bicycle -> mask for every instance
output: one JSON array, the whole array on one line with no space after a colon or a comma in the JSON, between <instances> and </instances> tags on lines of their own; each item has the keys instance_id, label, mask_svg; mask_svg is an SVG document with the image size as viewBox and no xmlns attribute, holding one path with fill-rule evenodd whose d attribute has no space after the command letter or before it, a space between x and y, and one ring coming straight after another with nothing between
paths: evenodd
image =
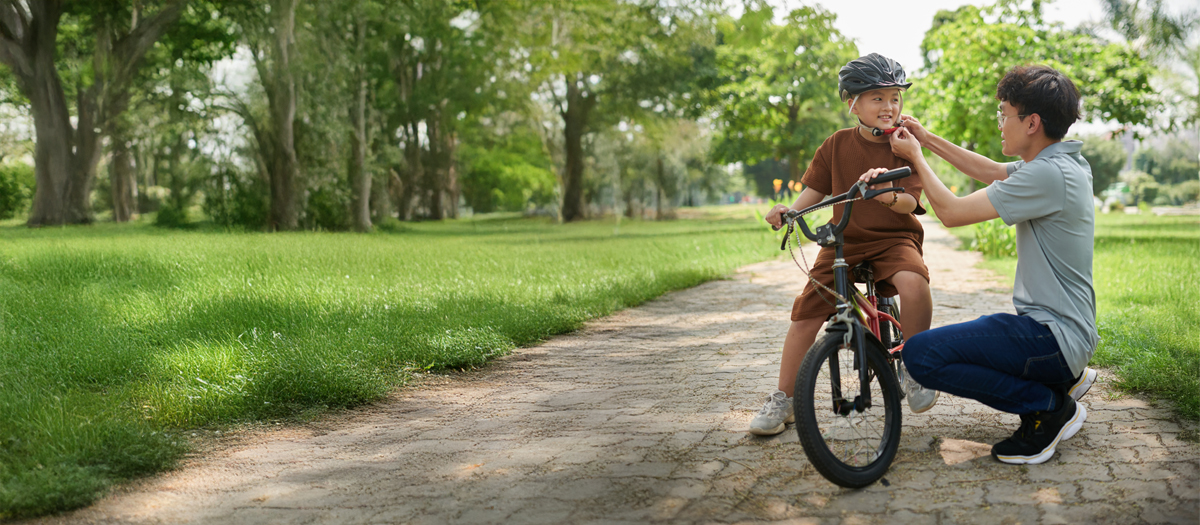
<instances>
[{"instance_id":1,"label":"bicycle","mask_svg":"<svg viewBox=\"0 0 1200 525\"><path fill-rule=\"evenodd\" d=\"M896 319L898 307L893 298L881 298L876 295L874 278L868 261L850 269L843 258L843 232L848 224L854 201L873 198L884 193L903 191L903 187L866 190L867 183L859 182L848 191L802 210L785 212L783 219L788 227L780 250L790 249L789 240L798 222L805 236L823 247L834 247L834 291L813 280L837 300L837 311L828 322L823 336L816 341L804 357L795 383L794 404L797 432L806 455L817 470L835 484L849 488L860 488L878 481L888 469L898 450L901 427L901 400L904 395L897 375L903 337L900 323ZM841 221L818 226L814 234L802 217L811 212L839 204L846 204ZM911 168L905 167L880 174L871 184L890 182L911 175ZM865 283L865 291L860 291L854 282Z\"/></svg>"}]
</instances>

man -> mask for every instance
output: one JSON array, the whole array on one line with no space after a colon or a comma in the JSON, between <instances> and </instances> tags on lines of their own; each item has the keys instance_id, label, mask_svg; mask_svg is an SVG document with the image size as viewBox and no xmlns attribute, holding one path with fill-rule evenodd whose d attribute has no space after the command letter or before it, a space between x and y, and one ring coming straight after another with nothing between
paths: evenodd
<instances>
[{"instance_id":1,"label":"man","mask_svg":"<svg viewBox=\"0 0 1200 525\"><path fill-rule=\"evenodd\" d=\"M1004 154L1022 158L1019 162L1001 164L959 147L925 130L918 120L904 115L905 130L893 134L892 145L898 156L911 160L938 218L948 226L969 225L997 218L1016 226L1018 257L1013 299L1018 315L997 314L916 334L904 346L903 357L911 377L923 386L979 401L998 410L1020 415L1022 423L1010 438L992 446L992 456L1010 464L1040 464L1053 456L1056 445L1077 433L1086 418L1086 407L1076 401L1089 389L1097 374L1086 366L1098 343L1092 273L1094 215L1090 167L1080 154L1082 142L1061 140L1079 116L1079 93L1070 79L1048 66L1028 66L1011 69L997 86L998 118ZM956 197L934 174L920 152L923 145L967 175L990 186L965 197Z\"/></svg>"}]
</instances>

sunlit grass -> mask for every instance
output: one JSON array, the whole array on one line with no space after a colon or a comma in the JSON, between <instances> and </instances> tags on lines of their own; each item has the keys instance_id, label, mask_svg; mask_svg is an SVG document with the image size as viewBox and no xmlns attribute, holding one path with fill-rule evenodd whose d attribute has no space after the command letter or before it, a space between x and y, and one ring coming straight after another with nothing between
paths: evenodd
<instances>
[{"instance_id":1,"label":"sunlit grass","mask_svg":"<svg viewBox=\"0 0 1200 525\"><path fill-rule=\"evenodd\" d=\"M725 207L701 211L702 219L659 223L611 220L562 225L535 219L488 218L442 223L393 224L390 230L368 235L315 233L268 234L162 230L144 224L32 229L12 224L0 228L0 518L35 515L87 505L112 482L170 467L187 445L175 436L184 429L301 415L378 400L415 370L465 369L546 337L578 328L585 320L720 276L743 264L775 256L779 245L752 218L749 208Z\"/></svg>"}]
</instances>

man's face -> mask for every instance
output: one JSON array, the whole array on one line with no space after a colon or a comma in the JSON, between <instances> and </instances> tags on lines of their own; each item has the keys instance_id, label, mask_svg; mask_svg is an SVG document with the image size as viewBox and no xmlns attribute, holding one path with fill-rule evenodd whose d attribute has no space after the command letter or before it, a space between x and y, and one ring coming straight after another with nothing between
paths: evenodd
<instances>
[{"instance_id":1,"label":"man's face","mask_svg":"<svg viewBox=\"0 0 1200 525\"><path fill-rule=\"evenodd\" d=\"M861 94L851 108L851 112L859 117L866 126L882 129L894 128L901 115L902 95L900 89L894 88L868 91Z\"/></svg>"},{"instance_id":2,"label":"man's face","mask_svg":"<svg viewBox=\"0 0 1200 525\"><path fill-rule=\"evenodd\" d=\"M1002 146L1002 153L1007 156L1017 156L1027 142L1027 135L1024 131L1024 124L1022 116L1017 108L1011 105L1006 101L1002 101L998 107L998 126L1001 132Z\"/></svg>"}]
</instances>

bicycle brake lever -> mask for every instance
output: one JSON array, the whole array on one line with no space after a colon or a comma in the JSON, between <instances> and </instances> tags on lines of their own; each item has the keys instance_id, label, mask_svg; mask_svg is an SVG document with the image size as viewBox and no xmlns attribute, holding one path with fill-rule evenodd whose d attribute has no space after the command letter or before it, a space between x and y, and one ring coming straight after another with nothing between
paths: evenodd
<instances>
[{"instance_id":1,"label":"bicycle brake lever","mask_svg":"<svg viewBox=\"0 0 1200 525\"><path fill-rule=\"evenodd\" d=\"M794 225L793 219L787 219L787 230L783 238L781 245L781 251L786 250L788 241L793 231Z\"/></svg>"}]
</instances>

